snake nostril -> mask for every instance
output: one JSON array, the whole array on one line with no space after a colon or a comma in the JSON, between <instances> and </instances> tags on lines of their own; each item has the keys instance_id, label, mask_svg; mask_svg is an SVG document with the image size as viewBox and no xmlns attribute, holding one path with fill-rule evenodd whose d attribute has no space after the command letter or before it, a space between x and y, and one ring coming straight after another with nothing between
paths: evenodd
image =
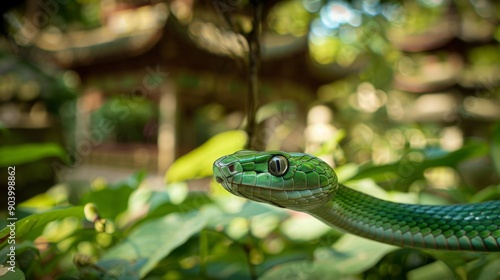
<instances>
[{"instance_id":1,"label":"snake nostril","mask_svg":"<svg viewBox=\"0 0 500 280\"><path fill-rule=\"evenodd\" d=\"M223 180L220 176L216 176L215 179L217 183L221 184L223 181Z\"/></svg>"}]
</instances>

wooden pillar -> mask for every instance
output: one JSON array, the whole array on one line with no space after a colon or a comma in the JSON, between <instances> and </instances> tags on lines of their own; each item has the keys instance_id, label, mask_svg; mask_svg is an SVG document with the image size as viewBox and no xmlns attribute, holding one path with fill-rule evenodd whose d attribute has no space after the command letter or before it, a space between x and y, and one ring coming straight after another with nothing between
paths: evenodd
<instances>
[{"instance_id":1,"label":"wooden pillar","mask_svg":"<svg viewBox=\"0 0 500 280\"><path fill-rule=\"evenodd\" d=\"M175 153L176 147L176 139L175 135L176 131L176 124L177 106L178 106L175 86L173 81L171 79L167 79L160 88L160 97L159 108L160 112L159 117L158 146L158 170L160 174L164 174L176 157Z\"/></svg>"}]
</instances>

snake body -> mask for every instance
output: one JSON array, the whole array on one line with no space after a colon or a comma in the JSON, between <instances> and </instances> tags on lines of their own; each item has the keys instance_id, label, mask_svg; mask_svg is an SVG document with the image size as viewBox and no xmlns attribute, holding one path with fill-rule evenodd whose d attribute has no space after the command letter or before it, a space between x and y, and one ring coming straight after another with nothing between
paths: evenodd
<instances>
[{"instance_id":1,"label":"snake body","mask_svg":"<svg viewBox=\"0 0 500 280\"><path fill-rule=\"evenodd\" d=\"M330 225L360 236L381 242L404 247L413 247L444 250L467 251L500 251L500 201L490 201L481 203L448 205L425 205L396 203L379 199L339 184L335 173L331 167L323 161L311 155L300 153L288 153L279 151L261 152L244 150L220 158L213 164L214 179L232 194L252 200L307 213Z\"/></svg>"}]
</instances>

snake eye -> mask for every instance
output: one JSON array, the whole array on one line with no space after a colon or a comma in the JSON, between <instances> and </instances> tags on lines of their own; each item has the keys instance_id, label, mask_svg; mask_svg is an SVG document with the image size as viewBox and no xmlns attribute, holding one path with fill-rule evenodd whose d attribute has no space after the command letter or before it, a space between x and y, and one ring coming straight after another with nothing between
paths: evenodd
<instances>
[{"instance_id":1,"label":"snake eye","mask_svg":"<svg viewBox=\"0 0 500 280\"><path fill-rule=\"evenodd\" d=\"M289 164L287 159L285 156L281 155L276 155L272 157L271 157L268 163L268 169L269 173L275 176L283 176L286 172L288 169Z\"/></svg>"}]
</instances>

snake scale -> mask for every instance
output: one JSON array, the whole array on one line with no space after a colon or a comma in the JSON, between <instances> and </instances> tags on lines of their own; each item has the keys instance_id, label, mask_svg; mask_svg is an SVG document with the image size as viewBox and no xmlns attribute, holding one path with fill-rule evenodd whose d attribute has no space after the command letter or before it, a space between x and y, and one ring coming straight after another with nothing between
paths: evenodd
<instances>
[{"instance_id":1,"label":"snake scale","mask_svg":"<svg viewBox=\"0 0 500 280\"><path fill-rule=\"evenodd\" d=\"M339 183L336 174L330 166L320 159L308 154L276 151L261 152L244 150L220 158L213 164L214 179L232 194L252 200L307 213L328 224L357 235L377 241L404 247L414 247L432 249L458 251L500 251L500 201L489 201L480 203L448 205L423 205L398 203L382 200L349 188Z\"/></svg>"}]
</instances>

